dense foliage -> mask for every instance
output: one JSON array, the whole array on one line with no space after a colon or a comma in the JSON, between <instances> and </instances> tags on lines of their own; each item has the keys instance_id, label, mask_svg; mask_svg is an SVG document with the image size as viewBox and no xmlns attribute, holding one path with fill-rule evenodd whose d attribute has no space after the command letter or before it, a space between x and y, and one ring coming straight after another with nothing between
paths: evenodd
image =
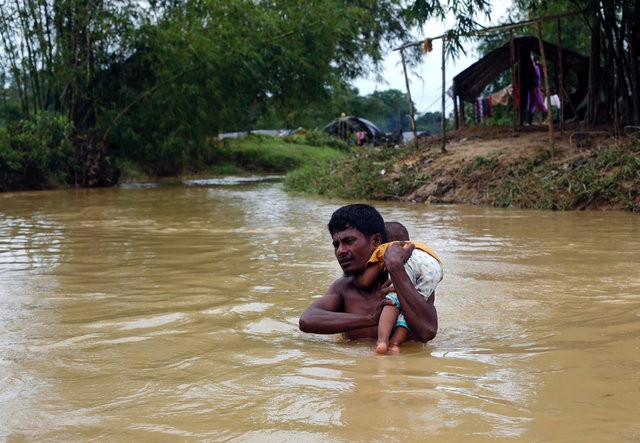
<instances>
[{"instance_id":1,"label":"dense foliage","mask_svg":"<svg viewBox=\"0 0 640 443\"><path fill-rule=\"evenodd\" d=\"M155 0L150 2L62 0L0 0L0 82L4 129L0 129L1 189L44 187L61 182L90 186L117 183L117 165L136 164L150 175L173 175L213 167L221 159L213 141L220 132L266 127L317 127L344 112L374 119L385 132L410 129L408 102L404 93L392 90L361 97L348 83L360 75L374 72L388 49L409 38L409 31L431 19L455 18L455 25L446 34L449 56L464 51L477 28L476 17L490 13L489 0L383 0L379 2L335 0L301 2L289 0ZM607 2L602 0L549 0L532 2L518 0L513 17L523 17L528 10L536 17L574 7L578 15L564 19L568 44L590 42L591 58L612 69L592 72L596 83L608 97L621 97L591 111L589 116L623 114L638 122L638 17L636 1ZM441 116L436 113L417 118L419 129L435 132ZM61 127L72 148L60 145L52 121ZM420 48L415 46L408 60L414 64L420 61ZM26 173L44 168L42 173ZM549 26L543 32L555 32ZM54 131L49 138L42 135Z\"/></svg>"},{"instance_id":2,"label":"dense foliage","mask_svg":"<svg viewBox=\"0 0 640 443\"><path fill-rule=\"evenodd\" d=\"M166 175L179 173L190 165L212 162L207 141L220 132L248 128L264 115L276 115L291 128L309 105L325 103L348 87L348 81L373 69L380 60L391 42L403 40L412 21L403 12L401 0L387 0L378 2L333 0L320 2L227 0L200 0L137 2L118 0L88 3L81 0L3 0L0 21L0 76L3 80L3 102L6 116L28 119L43 111L61 114L73 124L74 132L95 146L107 142L110 149L83 149L86 159L75 158L87 169L98 170L93 161L104 162L110 158L125 159L142 164L151 173Z\"/></svg>"},{"instance_id":3,"label":"dense foliage","mask_svg":"<svg viewBox=\"0 0 640 443\"><path fill-rule=\"evenodd\" d=\"M48 187L64 185L69 178L73 176L74 158L74 149L70 138L72 126L68 120L59 114L43 113L35 114L32 119L19 121L11 125L7 132L0 131L0 192L17 188L38 189Z\"/></svg>"}]
</instances>

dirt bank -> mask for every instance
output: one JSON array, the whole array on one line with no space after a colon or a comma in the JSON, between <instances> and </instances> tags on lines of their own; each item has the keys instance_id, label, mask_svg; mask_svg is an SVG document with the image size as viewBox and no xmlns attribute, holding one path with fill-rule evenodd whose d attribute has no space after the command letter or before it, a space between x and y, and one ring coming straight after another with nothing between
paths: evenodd
<instances>
[{"instance_id":1,"label":"dirt bank","mask_svg":"<svg viewBox=\"0 0 640 443\"><path fill-rule=\"evenodd\" d=\"M514 190L504 188L526 186L540 187L546 183L542 173L555 177L575 173L604 149L630 143L629 138L614 138L609 130L603 129L580 131L574 126L565 127L564 132L555 127L552 144L547 126L543 125L520 127L516 133L511 127L470 127L447 133L446 152L441 152L441 137L436 137L420 142L419 153L396 164L396 173L400 172L402 165L429 179L403 198L408 201L429 201L433 203L463 203L499 206L542 207L533 201L527 203L526 192L519 191L523 196L517 201L508 201L504 193L514 194ZM640 194L632 188L638 184L633 180L621 183L621 192L628 194L621 200L597 189L587 192L572 187L571 179L567 179L567 189L551 189L550 192L568 194L563 203L552 203L549 209L591 209L636 210L640 205ZM530 184L504 181L522 178L528 173ZM640 177L640 160L638 160L633 177ZM609 172L605 166L601 172L604 176ZM632 157L638 158L634 151ZM540 194L531 189L531 193Z\"/></svg>"}]
</instances>

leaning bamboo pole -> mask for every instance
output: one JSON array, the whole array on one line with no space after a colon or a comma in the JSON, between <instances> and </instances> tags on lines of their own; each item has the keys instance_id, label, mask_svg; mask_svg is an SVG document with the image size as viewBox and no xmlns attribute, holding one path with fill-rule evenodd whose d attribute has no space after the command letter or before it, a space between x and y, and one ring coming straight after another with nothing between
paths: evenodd
<instances>
[{"instance_id":1,"label":"leaning bamboo pole","mask_svg":"<svg viewBox=\"0 0 640 443\"><path fill-rule=\"evenodd\" d=\"M512 89L514 98L513 115L513 123L512 132L514 136L517 132L517 126L519 111L519 106L515 106L518 101L514 99L519 90L520 85L516 78L515 63L515 44L514 39L513 30L509 30L510 38L509 40L510 44L510 59L512 79Z\"/></svg>"},{"instance_id":2,"label":"leaning bamboo pole","mask_svg":"<svg viewBox=\"0 0 640 443\"><path fill-rule=\"evenodd\" d=\"M444 153L446 152L446 128L445 105L445 90L446 86L445 73L446 49L446 38L442 38L442 43L442 99L441 131L442 138L441 141L441 152Z\"/></svg>"},{"instance_id":3,"label":"leaning bamboo pole","mask_svg":"<svg viewBox=\"0 0 640 443\"><path fill-rule=\"evenodd\" d=\"M414 143L417 150L418 147L418 140L414 114L413 106L410 89L410 85L407 73L405 57L404 50L400 50L401 57L405 80L409 105L410 118L414 139ZM401 126L402 129L402 123Z\"/></svg>"},{"instance_id":4,"label":"leaning bamboo pole","mask_svg":"<svg viewBox=\"0 0 640 443\"><path fill-rule=\"evenodd\" d=\"M557 19L557 32L558 62L558 89L557 93L560 99L560 103L558 111L558 118L561 135L565 134L564 133L564 66L562 46L561 30L560 21L561 20Z\"/></svg>"},{"instance_id":5,"label":"leaning bamboo pole","mask_svg":"<svg viewBox=\"0 0 640 443\"><path fill-rule=\"evenodd\" d=\"M549 145L552 158L554 154L554 129L552 120L551 115L551 107L549 91L549 83L547 65L544 46L544 42L542 38L541 21L536 21L536 27L538 36L539 48L541 56L541 59L544 76L545 88L545 92L547 112L547 121L549 133Z\"/></svg>"},{"instance_id":6,"label":"leaning bamboo pole","mask_svg":"<svg viewBox=\"0 0 640 443\"><path fill-rule=\"evenodd\" d=\"M576 15L582 13L581 11L574 11L561 14L550 16L509 24L483 28L465 33L457 34L461 37L469 37L502 31L517 29L533 25L540 21L549 21L563 18ZM399 50L409 48L409 47L420 46L424 44L425 40L422 40L413 42L406 43L392 50ZM445 38L448 34L448 32L447 32L435 37L430 37L429 40L436 40Z\"/></svg>"}]
</instances>

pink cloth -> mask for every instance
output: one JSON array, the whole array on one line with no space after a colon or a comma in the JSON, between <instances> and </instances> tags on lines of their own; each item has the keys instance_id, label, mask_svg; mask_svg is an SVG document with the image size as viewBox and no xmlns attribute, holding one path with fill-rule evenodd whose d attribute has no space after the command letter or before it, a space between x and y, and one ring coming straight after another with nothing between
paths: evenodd
<instances>
[{"instance_id":1,"label":"pink cloth","mask_svg":"<svg viewBox=\"0 0 640 443\"><path fill-rule=\"evenodd\" d=\"M540 69L538 64L534 62L535 78L535 88L529 92L528 97L528 108L530 112L547 112L546 106L544 102L544 97L540 88Z\"/></svg>"}]
</instances>

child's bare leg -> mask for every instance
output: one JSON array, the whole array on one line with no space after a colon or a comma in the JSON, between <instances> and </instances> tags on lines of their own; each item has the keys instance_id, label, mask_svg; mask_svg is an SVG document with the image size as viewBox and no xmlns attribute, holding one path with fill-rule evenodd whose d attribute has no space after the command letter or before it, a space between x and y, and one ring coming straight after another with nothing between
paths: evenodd
<instances>
[{"instance_id":1,"label":"child's bare leg","mask_svg":"<svg viewBox=\"0 0 640 443\"><path fill-rule=\"evenodd\" d=\"M376 351L379 354L386 354L388 350L389 342L390 337L396 322L399 310L395 305L386 305L382 310L378 326L378 337Z\"/></svg>"},{"instance_id":2,"label":"child's bare leg","mask_svg":"<svg viewBox=\"0 0 640 443\"><path fill-rule=\"evenodd\" d=\"M400 353L400 345L405 342L409 334L408 329L402 326L398 326L394 331L389 341L388 351L391 353L396 354Z\"/></svg>"}]
</instances>

